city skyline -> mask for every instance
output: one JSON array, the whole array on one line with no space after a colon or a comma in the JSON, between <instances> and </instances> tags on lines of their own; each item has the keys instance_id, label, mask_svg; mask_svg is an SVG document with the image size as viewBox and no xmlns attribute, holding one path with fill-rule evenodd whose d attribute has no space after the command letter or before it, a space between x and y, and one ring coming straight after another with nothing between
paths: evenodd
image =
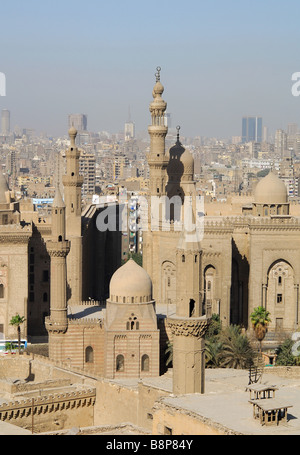
<instances>
[{"instance_id":1,"label":"city skyline","mask_svg":"<svg viewBox=\"0 0 300 455\"><path fill-rule=\"evenodd\" d=\"M289 123L299 123L299 99L292 95L292 74L300 70L297 60L297 45L299 34L296 14L300 7L295 0L286 1L284 10L280 1L254 1L250 12L246 4L232 0L225 3L218 0L207 3L190 0L182 4L177 1L153 2L148 5L132 0L126 3L102 4L89 0L83 10L79 1L47 2L41 4L35 0L25 4L17 0L2 5L2 15L7 19L2 25L0 34L2 43L0 69L6 76L6 97L0 97L0 109L8 109L11 113L11 124L46 132L54 136L67 134L67 114L74 112L88 113L90 131L119 131L123 129L129 106L137 131L145 131L150 121L147 109L151 96L148 87L152 85L157 65L162 67L161 80L166 89L164 95L175 126L180 123L183 136L227 137L240 135L242 116L260 115L271 133L280 128L285 129Z\"/></svg>"}]
</instances>

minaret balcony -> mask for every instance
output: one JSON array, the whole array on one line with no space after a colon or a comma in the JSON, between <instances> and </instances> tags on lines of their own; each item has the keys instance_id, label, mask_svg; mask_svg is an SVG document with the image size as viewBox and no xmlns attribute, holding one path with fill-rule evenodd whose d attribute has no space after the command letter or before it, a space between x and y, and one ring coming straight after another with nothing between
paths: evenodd
<instances>
[{"instance_id":1,"label":"minaret balcony","mask_svg":"<svg viewBox=\"0 0 300 455\"><path fill-rule=\"evenodd\" d=\"M65 333L67 330L68 326L67 322L56 322L51 319L49 316L45 318L45 326L47 331L51 333Z\"/></svg>"},{"instance_id":2,"label":"minaret balcony","mask_svg":"<svg viewBox=\"0 0 300 455\"><path fill-rule=\"evenodd\" d=\"M80 187L82 186L84 181L84 177L80 175L68 176L70 175L64 175L63 177L62 175L62 180L64 187Z\"/></svg>"},{"instance_id":3,"label":"minaret balcony","mask_svg":"<svg viewBox=\"0 0 300 455\"><path fill-rule=\"evenodd\" d=\"M52 257L66 257L68 254L70 250L70 241L65 241L67 240L61 241L54 241L52 240L47 242L47 250L51 258Z\"/></svg>"}]
</instances>

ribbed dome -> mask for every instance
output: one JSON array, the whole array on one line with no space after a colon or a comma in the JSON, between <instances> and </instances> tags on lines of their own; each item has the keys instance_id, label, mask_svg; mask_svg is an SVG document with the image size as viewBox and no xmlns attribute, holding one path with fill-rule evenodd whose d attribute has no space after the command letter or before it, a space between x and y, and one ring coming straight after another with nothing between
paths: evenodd
<instances>
[{"instance_id":1,"label":"ribbed dome","mask_svg":"<svg viewBox=\"0 0 300 455\"><path fill-rule=\"evenodd\" d=\"M194 160L193 156L188 149L185 149L185 150L181 157L181 160L183 164L184 168L184 174L194 174Z\"/></svg>"},{"instance_id":2,"label":"ribbed dome","mask_svg":"<svg viewBox=\"0 0 300 455\"><path fill-rule=\"evenodd\" d=\"M255 203L260 204L284 204L288 202L287 188L282 180L276 175L271 171L270 171L268 175L261 179L257 185L254 192L254 199Z\"/></svg>"},{"instance_id":3,"label":"ribbed dome","mask_svg":"<svg viewBox=\"0 0 300 455\"><path fill-rule=\"evenodd\" d=\"M193 177L194 171L194 159L192 155L189 150L184 148L178 140L174 146L170 148L169 153L169 162L167 170L169 176L173 176L177 175L179 177L180 181L183 175L192 175Z\"/></svg>"},{"instance_id":4,"label":"ribbed dome","mask_svg":"<svg viewBox=\"0 0 300 455\"><path fill-rule=\"evenodd\" d=\"M143 302L151 300L152 296L152 282L150 277L146 271L130 258L126 263L115 272L112 277L110 283L110 299L122 303L130 303L134 301Z\"/></svg>"}]
</instances>

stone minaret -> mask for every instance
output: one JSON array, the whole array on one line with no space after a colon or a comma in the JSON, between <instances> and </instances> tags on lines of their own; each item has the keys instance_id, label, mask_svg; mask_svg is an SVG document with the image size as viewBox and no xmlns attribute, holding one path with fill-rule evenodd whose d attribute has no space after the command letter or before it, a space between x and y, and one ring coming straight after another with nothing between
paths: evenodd
<instances>
[{"instance_id":1,"label":"stone minaret","mask_svg":"<svg viewBox=\"0 0 300 455\"><path fill-rule=\"evenodd\" d=\"M46 319L46 325L49 335L49 344L50 348L49 357L55 360L60 360L60 345L61 335L65 333L67 329L67 285L66 262L66 258L70 250L70 242L66 240L65 229L65 206L59 189L57 189L55 197L53 201L52 214L52 230L51 239L47 243L47 250L51 259L51 268L50 275L51 279L50 296L50 317Z\"/></svg>"},{"instance_id":2,"label":"stone minaret","mask_svg":"<svg viewBox=\"0 0 300 455\"><path fill-rule=\"evenodd\" d=\"M167 319L173 336L173 390L174 394L204 393L205 389L205 343L204 336L210 322L202 313L201 305L202 299L200 294L202 270L201 264L202 260L201 239L202 231L197 219L197 208L194 202L195 198L195 192L193 178L193 157L186 149L180 157L182 164L181 188L184 192L187 207L184 207L183 226L176 252L176 316Z\"/></svg>"},{"instance_id":3,"label":"stone minaret","mask_svg":"<svg viewBox=\"0 0 300 455\"><path fill-rule=\"evenodd\" d=\"M189 233L184 230L181 234L176 253L176 315L182 317L199 317L202 315L202 311L201 307L202 303L200 292L201 286L201 272L202 252L200 242L195 238L193 238L194 233Z\"/></svg>"},{"instance_id":4,"label":"stone minaret","mask_svg":"<svg viewBox=\"0 0 300 455\"><path fill-rule=\"evenodd\" d=\"M75 141L77 133L76 129L72 127L69 131L70 141L70 146L66 152L66 175L63 176L64 193L64 197L66 208L66 237L71 243L71 249L67 259L68 275L68 301L75 303L82 301L82 238L81 215L81 190L83 183L83 177L79 173L79 165L80 151L75 144Z\"/></svg>"},{"instance_id":5,"label":"stone minaret","mask_svg":"<svg viewBox=\"0 0 300 455\"><path fill-rule=\"evenodd\" d=\"M166 194L165 189L167 182L167 173L166 171L169 159L165 152L165 139L169 128L165 124L165 114L167 103L161 98L164 91L164 88L160 81L160 68L158 66L156 76L156 83L153 89L152 95L154 100L150 105L150 110L152 122L148 129L150 137L150 152L148 155L148 162L150 170L150 196L161 196Z\"/></svg>"},{"instance_id":6,"label":"stone minaret","mask_svg":"<svg viewBox=\"0 0 300 455\"><path fill-rule=\"evenodd\" d=\"M154 246L156 234L152 231L154 226L158 226L154 230L161 230L161 223L163 212L162 206L158 204L159 198L166 195L167 175L167 169L169 158L165 150L165 139L169 128L165 125L165 113L167 104L162 98L164 88L160 81L160 67L157 67L156 82L152 92L153 100L150 104L149 108L151 115L151 124L148 128L150 139L150 151L147 156L150 175L149 183L148 206L148 225L143 234L143 258L144 256L143 266L148 272L152 279L156 280L155 275L155 269L153 265L155 261L154 257L155 255ZM156 212L155 204L158 209Z\"/></svg>"}]
</instances>

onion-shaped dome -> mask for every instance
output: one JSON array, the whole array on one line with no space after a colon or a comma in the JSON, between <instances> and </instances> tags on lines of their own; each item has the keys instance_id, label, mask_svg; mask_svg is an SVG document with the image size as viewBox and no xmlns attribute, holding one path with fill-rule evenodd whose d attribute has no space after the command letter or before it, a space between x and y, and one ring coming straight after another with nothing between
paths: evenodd
<instances>
[{"instance_id":1,"label":"onion-shaped dome","mask_svg":"<svg viewBox=\"0 0 300 455\"><path fill-rule=\"evenodd\" d=\"M136 302L138 303L151 301L152 297L152 280L146 271L133 260L129 259L126 263L115 272L112 277L110 283L110 300L119 303L131 303Z\"/></svg>"}]
</instances>

